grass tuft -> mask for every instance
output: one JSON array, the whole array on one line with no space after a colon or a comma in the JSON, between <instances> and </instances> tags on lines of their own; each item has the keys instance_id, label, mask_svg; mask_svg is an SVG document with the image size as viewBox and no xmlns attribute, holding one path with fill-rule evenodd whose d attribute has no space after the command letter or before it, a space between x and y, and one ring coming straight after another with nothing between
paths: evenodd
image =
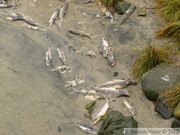
<instances>
[{"instance_id":1,"label":"grass tuft","mask_svg":"<svg viewBox=\"0 0 180 135\"><path fill-rule=\"evenodd\" d=\"M159 30L157 34L157 38L171 38L175 39L176 37L180 37L180 21L176 21L178 22L171 23L165 26Z\"/></svg>"},{"instance_id":2,"label":"grass tuft","mask_svg":"<svg viewBox=\"0 0 180 135\"><path fill-rule=\"evenodd\" d=\"M135 60L131 69L131 75L132 75L134 79L140 79L144 73L145 73L156 66L157 65L161 64L162 63L173 63L173 60L169 57L172 53L170 48L172 47L170 46L165 45L161 47L156 47L156 46L152 44L151 46L150 44L150 46L143 50L142 51L140 54Z\"/></svg>"},{"instance_id":3,"label":"grass tuft","mask_svg":"<svg viewBox=\"0 0 180 135\"><path fill-rule=\"evenodd\" d=\"M180 20L180 0L156 0L157 4L158 4L157 7L157 12L163 17L166 22L175 22L179 20Z\"/></svg>"},{"instance_id":4,"label":"grass tuft","mask_svg":"<svg viewBox=\"0 0 180 135\"><path fill-rule=\"evenodd\" d=\"M167 104L171 106L169 107L176 107L176 106L180 101L180 83L177 84L173 87L167 90L160 94L160 97L165 97L164 104L169 103Z\"/></svg>"}]
</instances>

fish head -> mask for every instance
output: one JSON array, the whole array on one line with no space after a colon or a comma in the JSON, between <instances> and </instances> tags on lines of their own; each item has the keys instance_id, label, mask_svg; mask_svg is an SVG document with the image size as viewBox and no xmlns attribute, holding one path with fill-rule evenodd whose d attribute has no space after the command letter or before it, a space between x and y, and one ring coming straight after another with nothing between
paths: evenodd
<instances>
[{"instance_id":1,"label":"fish head","mask_svg":"<svg viewBox=\"0 0 180 135\"><path fill-rule=\"evenodd\" d=\"M90 124L90 125L94 125L100 121L103 116L101 116L93 118Z\"/></svg>"},{"instance_id":2,"label":"fish head","mask_svg":"<svg viewBox=\"0 0 180 135\"><path fill-rule=\"evenodd\" d=\"M104 50L103 53L102 51L103 57L107 57L108 55L108 50Z\"/></svg>"},{"instance_id":3,"label":"fish head","mask_svg":"<svg viewBox=\"0 0 180 135\"><path fill-rule=\"evenodd\" d=\"M130 94L127 90L123 89L121 89L124 96L128 96L129 98Z\"/></svg>"},{"instance_id":4,"label":"fish head","mask_svg":"<svg viewBox=\"0 0 180 135\"><path fill-rule=\"evenodd\" d=\"M135 109L132 113L133 115L137 115L137 113Z\"/></svg>"},{"instance_id":5,"label":"fish head","mask_svg":"<svg viewBox=\"0 0 180 135\"><path fill-rule=\"evenodd\" d=\"M46 60L46 65L49 66L50 66L50 61Z\"/></svg>"},{"instance_id":6,"label":"fish head","mask_svg":"<svg viewBox=\"0 0 180 135\"><path fill-rule=\"evenodd\" d=\"M125 81L126 79L126 84L129 85L136 85L138 83L136 82L130 78L126 78Z\"/></svg>"}]
</instances>

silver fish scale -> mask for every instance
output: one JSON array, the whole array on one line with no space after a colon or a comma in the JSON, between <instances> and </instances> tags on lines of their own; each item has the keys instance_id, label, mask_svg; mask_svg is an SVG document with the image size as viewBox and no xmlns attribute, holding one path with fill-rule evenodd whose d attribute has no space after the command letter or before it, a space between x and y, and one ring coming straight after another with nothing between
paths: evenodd
<instances>
[{"instance_id":1,"label":"silver fish scale","mask_svg":"<svg viewBox=\"0 0 180 135\"><path fill-rule=\"evenodd\" d=\"M105 38L103 38L99 47L99 52L102 53L103 57L106 57L108 54L108 44L106 40L103 39Z\"/></svg>"}]
</instances>

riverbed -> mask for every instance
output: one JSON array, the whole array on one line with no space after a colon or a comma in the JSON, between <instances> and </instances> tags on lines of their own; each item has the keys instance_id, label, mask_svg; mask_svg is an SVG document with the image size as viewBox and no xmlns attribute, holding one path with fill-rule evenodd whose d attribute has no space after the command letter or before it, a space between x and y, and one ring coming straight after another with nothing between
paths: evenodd
<instances>
[{"instance_id":1,"label":"riverbed","mask_svg":"<svg viewBox=\"0 0 180 135\"><path fill-rule=\"evenodd\" d=\"M129 1L137 6L137 8L130 18L124 22L121 26L117 25L121 16L115 13L115 20L111 23L110 18L96 17L96 14L104 15L96 3L85 4L85 0L69 0L67 13L63 20L61 29L58 31L55 25L49 26L48 22L55 9L60 8L64 3L59 0L19 0L17 4L21 4L15 9L11 8L4 9L0 9L0 12L11 12L23 14L31 17L36 22L45 28L48 31L40 31L28 29L22 26L24 21L10 21L0 16L1 43L0 41L0 60L1 64L0 73L1 73L0 80L1 87L0 98L0 134L3 135L67 135L81 135L88 134L76 127L70 121L80 122L88 125L92 121L83 114L87 113L85 105L91 101L86 99L82 95L78 95L69 88L65 88L66 82L73 80L75 75L82 75L82 79L86 82L82 88L89 89L94 85L103 83L110 80L132 77L130 73L131 66L139 51L146 47L152 42L160 45L162 41L155 39L155 33L161 22L159 16L155 13L154 9L147 9L147 17L138 17L138 7L147 5L149 4L153 6L155 4L152 0L148 1L145 0ZM153 111L153 103L146 99L141 88L140 81L138 84L129 86L126 89L130 94L129 100L137 110L137 115L133 116L138 123L138 127L149 128L170 128L173 119L168 120L164 120L160 115ZM45 53L49 47L53 47L52 51L54 67L61 65L57 53L56 48L60 47L64 52L67 58L69 65L72 70L70 73L60 74L56 72L52 72L50 67L47 67L45 63ZM106 59L98 52L98 47L104 35L114 52L116 63L114 67L110 67ZM69 45L74 45L79 47L83 46L95 52L97 56L95 59L88 56L83 56L71 51L66 47ZM120 97L114 102L110 103L110 109L121 111L126 116L132 116L122 102L124 100ZM82 30L88 32L95 38L91 39L72 34L67 31L72 28ZM102 105L107 101L103 100L97 100L97 107ZM92 127L98 130L100 128L101 122ZM119 73L115 78L113 75L114 71Z\"/></svg>"}]
</instances>

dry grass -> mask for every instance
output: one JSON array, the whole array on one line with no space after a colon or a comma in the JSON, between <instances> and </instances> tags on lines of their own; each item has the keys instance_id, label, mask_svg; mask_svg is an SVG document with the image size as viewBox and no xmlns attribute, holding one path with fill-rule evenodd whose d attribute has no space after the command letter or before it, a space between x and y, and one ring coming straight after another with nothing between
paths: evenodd
<instances>
[{"instance_id":1,"label":"dry grass","mask_svg":"<svg viewBox=\"0 0 180 135\"><path fill-rule=\"evenodd\" d=\"M157 4L158 4L157 9L158 13L163 17L166 22L175 22L179 20L180 20L180 0L156 0Z\"/></svg>"},{"instance_id":2,"label":"dry grass","mask_svg":"<svg viewBox=\"0 0 180 135\"><path fill-rule=\"evenodd\" d=\"M165 97L166 99L165 98L164 103L169 103L167 104L171 106L169 107L176 107L176 106L180 101L180 83L177 84L173 87L160 94L159 98L160 97Z\"/></svg>"},{"instance_id":3,"label":"dry grass","mask_svg":"<svg viewBox=\"0 0 180 135\"><path fill-rule=\"evenodd\" d=\"M121 0L97 0L99 1L105 6L110 9L114 9L115 5L116 3L117 5L118 1L123 1Z\"/></svg>"},{"instance_id":4,"label":"dry grass","mask_svg":"<svg viewBox=\"0 0 180 135\"><path fill-rule=\"evenodd\" d=\"M176 21L178 22L171 23L165 26L158 31L157 36L159 38L174 38L175 40L176 37L180 37L180 21Z\"/></svg>"},{"instance_id":5,"label":"dry grass","mask_svg":"<svg viewBox=\"0 0 180 135\"><path fill-rule=\"evenodd\" d=\"M172 53L170 48L172 47L170 46L165 45L161 47L157 47L154 45L150 45L150 46L141 52L140 54L135 60L131 69L131 75L132 75L134 79L140 79L144 73L145 73L156 66L157 65L161 64L162 63L173 63L173 60L169 57Z\"/></svg>"}]
</instances>

